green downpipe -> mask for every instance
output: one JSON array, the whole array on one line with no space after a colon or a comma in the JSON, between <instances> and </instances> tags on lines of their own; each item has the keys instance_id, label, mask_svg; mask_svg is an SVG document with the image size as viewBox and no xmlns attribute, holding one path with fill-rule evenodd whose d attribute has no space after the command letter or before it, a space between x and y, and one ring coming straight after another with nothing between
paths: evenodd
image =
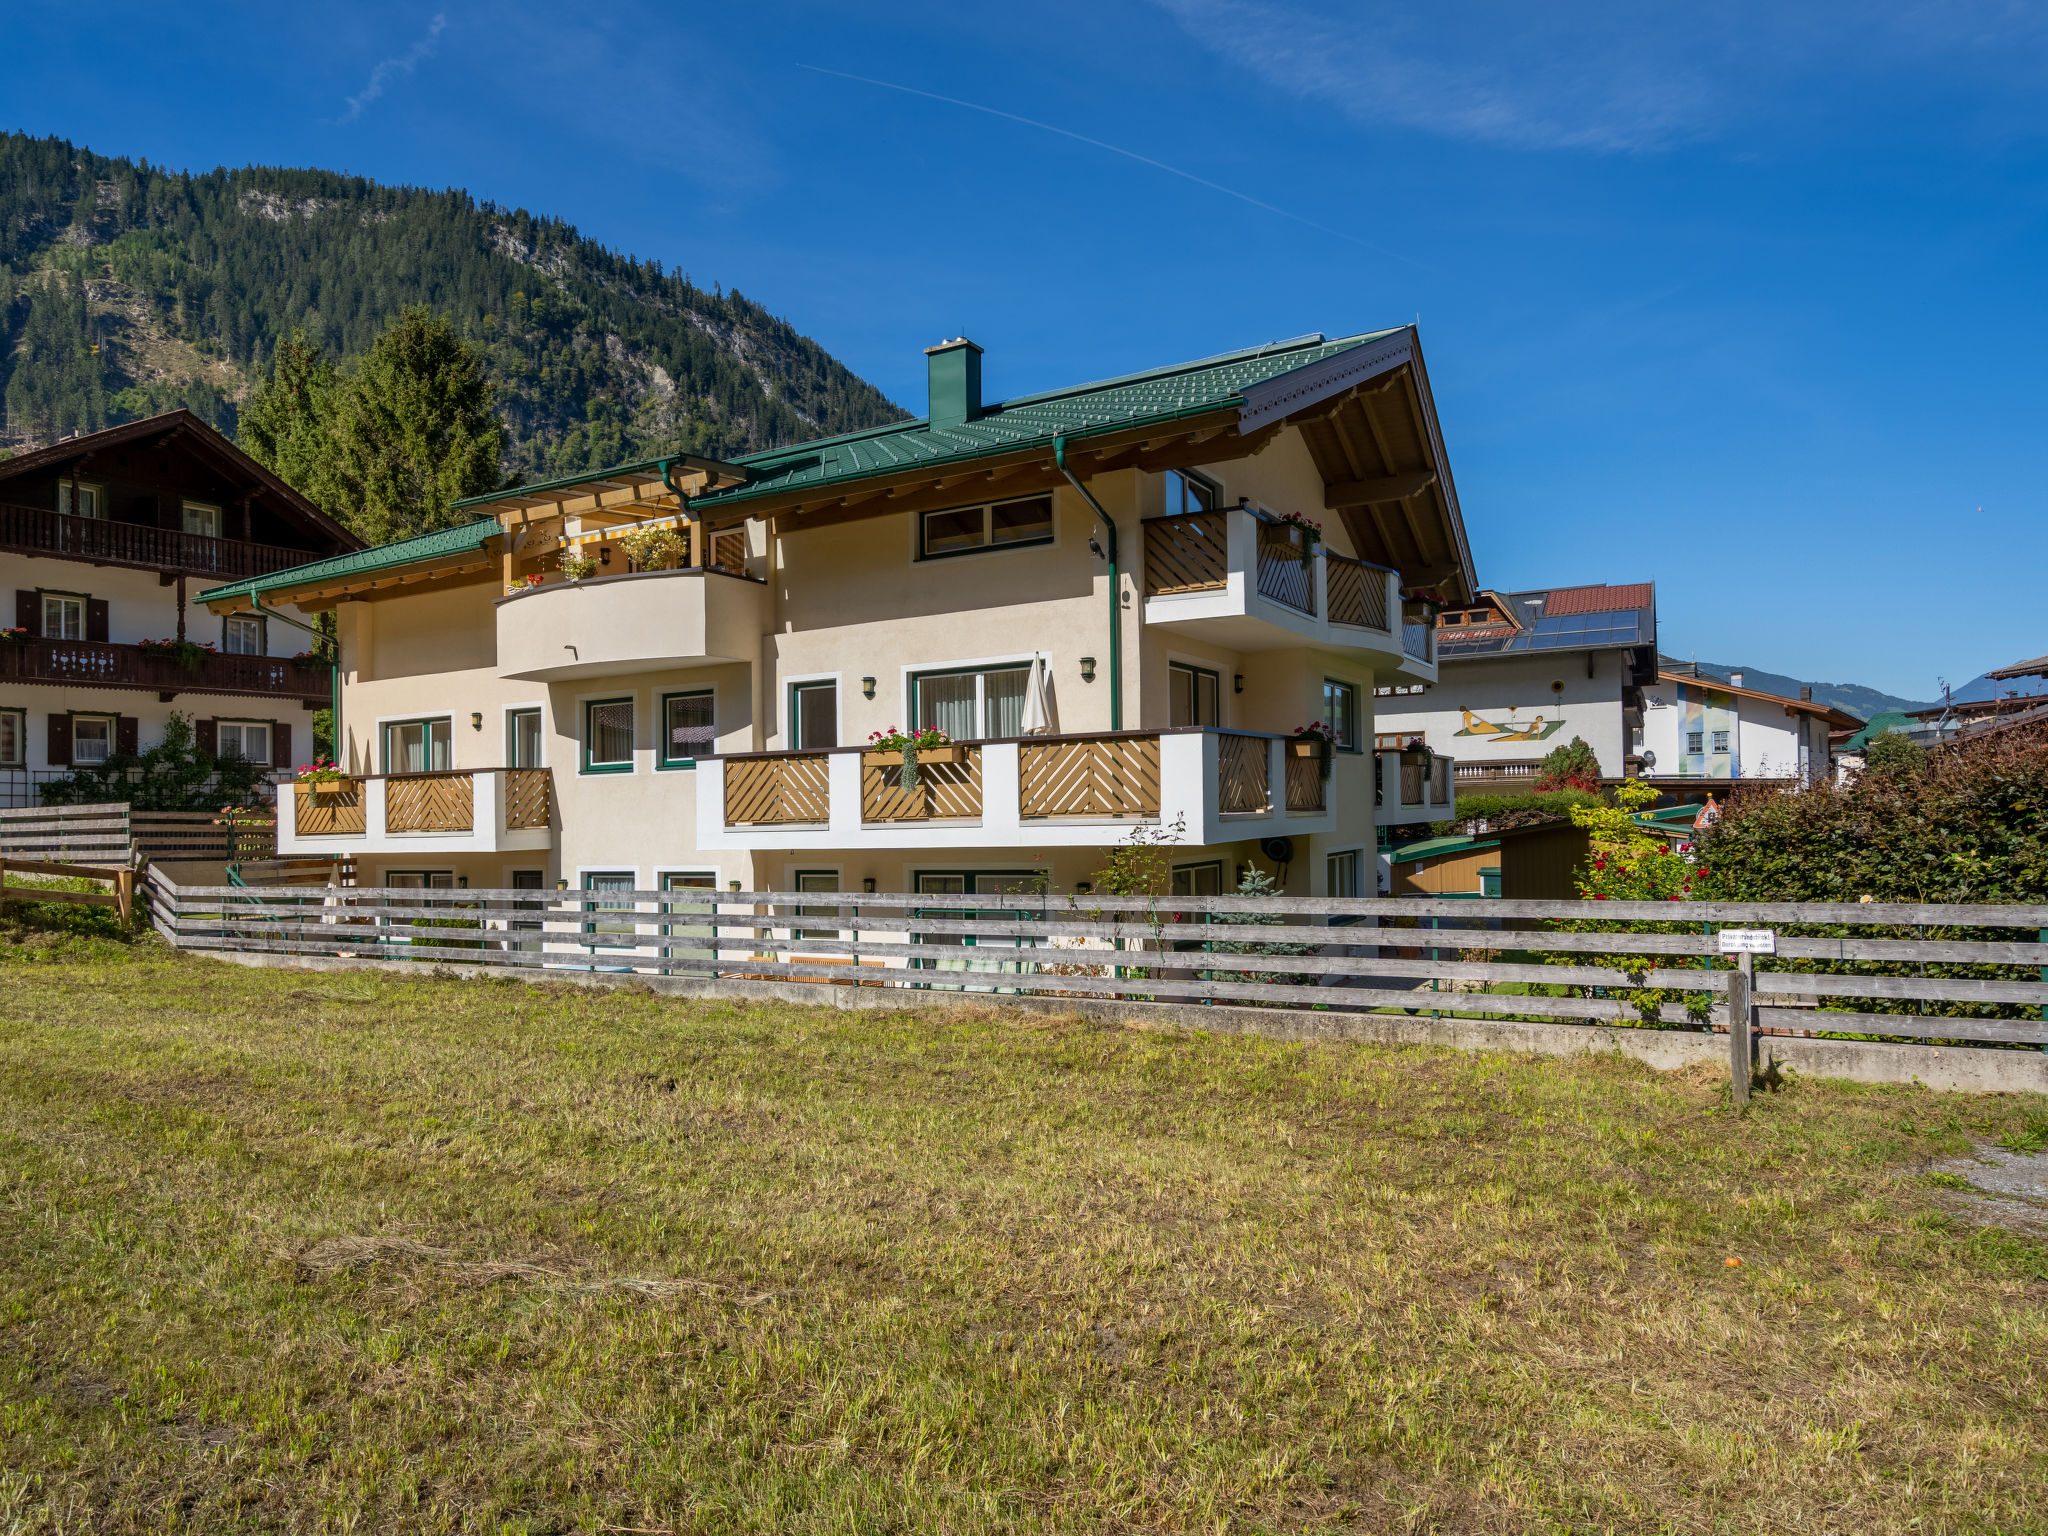
<instances>
[{"instance_id":1,"label":"green downpipe","mask_svg":"<svg viewBox=\"0 0 2048 1536\"><path fill-rule=\"evenodd\" d=\"M332 750L335 754L334 761L339 764L342 753L339 618L335 613L335 630L330 661L330 695ZM302 630L317 642L326 639L317 629L293 619L265 606L253 582L247 590L253 608L258 614L275 619Z\"/></svg>"},{"instance_id":2,"label":"green downpipe","mask_svg":"<svg viewBox=\"0 0 2048 1536\"><path fill-rule=\"evenodd\" d=\"M659 469L664 487L676 498L680 514L688 525L692 520L692 510L688 498L674 482L672 476L672 461L665 458L659 461ZM708 541L704 553L709 558Z\"/></svg>"},{"instance_id":3,"label":"green downpipe","mask_svg":"<svg viewBox=\"0 0 2048 1536\"><path fill-rule=\"evenodd\" d=\"M1089 490L1067 465L1065 455L1066 439L1063 433L1054 439L1055 461L1060 471L1089 504L1105 530L1109 601L1109 679L1111 691L1111 731L1122 731L1121 624L1117 530L1116 525Z\"/></svg>"}]
</instances>

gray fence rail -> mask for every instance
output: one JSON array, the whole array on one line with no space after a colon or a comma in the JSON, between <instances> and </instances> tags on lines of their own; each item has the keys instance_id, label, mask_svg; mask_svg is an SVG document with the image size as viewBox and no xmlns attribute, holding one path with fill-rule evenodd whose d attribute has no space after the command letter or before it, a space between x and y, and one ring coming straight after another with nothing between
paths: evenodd
<instances>
[{"instance_id":1,"label":"gray fence rail","mask_svg":"<svg viewBox=\"0 0 2048 1536\"><path fill-rule=\"evenodd\" d=\"M1747 1097L1754 1038L1758 1033L1826 1033L2048 1049L2048 906L1470 901L1388 898L1204 898L649 890L609 892L320 886L183 886L152 870L151 921L179 948L468 964L540 972L619 972L999 993L1483 1015L1488 1018L1647 1025L1728 1032L1738 1097ZM1723 956L1720 928L1768 929L1774 954ZM1899 937L1898 930L2029 931L2030 937ZM1624 931L1590 924L1657 924L1655 931ZM1556 964L1501 955L1558 956Z\"/></svg>"},{"instance_id":2,"label":"gray fence rail","mask_svg":"<svg viewBox=\"0 0 2048 1536\"><path fill-rule=\"evenodd\" d=\"M0 857L41 861L137 865L152 860L192 860L228 862L269 855L275 848L274 821L265 813L248 812L235 819L212 812L173 812L133 809L126 801L94 804L0 809Z\"/></svg>"}]
</instances>

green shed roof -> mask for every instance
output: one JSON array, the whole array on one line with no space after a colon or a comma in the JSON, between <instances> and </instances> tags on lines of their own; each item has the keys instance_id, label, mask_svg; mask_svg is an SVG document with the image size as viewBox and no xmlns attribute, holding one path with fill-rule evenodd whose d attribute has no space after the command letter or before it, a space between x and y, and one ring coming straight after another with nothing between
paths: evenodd
<instances>
[{"instance_id":1,"label":"green shed roof","mask_svg":"<svg viewBox=\"0 0 2048 1536\"><path fill-rule=\"evenodd\" d=\"M496 518L490 518L291 568L261 577L199 592L197 602L208 603L280 588L302 586L310 581L372 573L425 560L482 549L501 530Z\"/></svg>"},{"instance_id":2,"label":"green shed roof","mask_svg":"<svg viewBox=\"0 0 2048 1536\"><path fill-rule=\"evenodd\" d=\"M1469 836L1443 836L1394 845L1390 850L1391 861L1398 863L1409 863L1448 855L1498 847L1500 841Z\"/></svg>"},{"instance_id":3,"label":"green shed roof","mask_svg":"<svg viewBox=\"0 0 2048 1536\"><path fill-rule=\"evenodd\" d=\"M1923 723L1915 718L1898 711L1886 711L1878 714L1845 742L1841 751L1858 751L1866 747L1872 737L1894 731L1905 734L1921 727Z\"/></svg>"}]
</instances>

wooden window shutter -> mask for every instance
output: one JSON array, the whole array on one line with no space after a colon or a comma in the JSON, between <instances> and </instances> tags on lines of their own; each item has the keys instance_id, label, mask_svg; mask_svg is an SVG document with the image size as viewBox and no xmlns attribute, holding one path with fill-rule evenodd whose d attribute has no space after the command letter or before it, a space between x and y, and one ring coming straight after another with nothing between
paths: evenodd
<instances>
[{"instance_id":1,"label":"wooden window shutter","mask_svg":"<svg viewBox=\"0 0 2048 1536\"><path fill-rule=\"evenodd\" d=\"M87 641L106 642L109 637L109 600L89 597L86 601L86 637Z\"/></svg>"},{"instance_id":2,"label":"wooden window shutter","mask_svg":"<svg viewBox=\"0 0 2048 1536\"><path fill-rule=\"evenodd\" d=\"M67 767L71 765L72 755L72 732L71 719L68 713L51 713L48 718L47 759L52 767Z\"/></svg>"},{"instance_id":3,"label":"wooden window shutter","mask_svg":"<svg viewBox=\"0 0 2048 1536\"><path fill-rule=\"evenodd\" d=\"M217 721L210 718L193 720L196 747L210 757L217 756L218 742Z\"/></svg>"},{"instance_id":4,"label":"wooden window shutter","mask_svg":"<svg viewBox=\"0 0 2048 1536\"><path fill-rule=\"evenodd\" d=\"M291 724L287 721L272 721L271 726L272 737L271 766L279 768L291 766Z\"/></svg>"},{"instance_id":5,"label":"wooden window shutter","mask_svg":"<svg viewBox=\"0 0 2048 1536\"><path fill-rule=\"evenodd\" d=\"M116 752L133 755L139 753L139 722L138 717L118 716L116 721L115 748Z\"/></svg>"},{"instance_id":6,"label":"wooden window shutter","mask_svg":"<svg viewBox=\"0 0 2048 1536\"><path fill-rule=\"evenodd\" d=\"M18 590L16 594L16 607L15 626L26 630L32 635L41 635L41 621L39 593L34 590Z\"/></svg>"}]
</instances>

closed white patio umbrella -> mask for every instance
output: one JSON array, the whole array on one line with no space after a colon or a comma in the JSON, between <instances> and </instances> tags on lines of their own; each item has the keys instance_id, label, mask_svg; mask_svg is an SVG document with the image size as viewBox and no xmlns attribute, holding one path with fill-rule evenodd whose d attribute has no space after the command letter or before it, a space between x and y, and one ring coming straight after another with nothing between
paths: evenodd
<instances>
[{"instance_id":1,"label":"closed white patio umbrella","mask_svg":"<svg viewBox=\"0 0 2048 1536\"><path fill-rule=\"evenodd\" d=\"M1021 728L1022 734L1047 734L1056 732L1056 713L1050 687L1049 669L1043 657L1034 657L1030 667L1023 706Z\"/></svg>"}]
</instances>

